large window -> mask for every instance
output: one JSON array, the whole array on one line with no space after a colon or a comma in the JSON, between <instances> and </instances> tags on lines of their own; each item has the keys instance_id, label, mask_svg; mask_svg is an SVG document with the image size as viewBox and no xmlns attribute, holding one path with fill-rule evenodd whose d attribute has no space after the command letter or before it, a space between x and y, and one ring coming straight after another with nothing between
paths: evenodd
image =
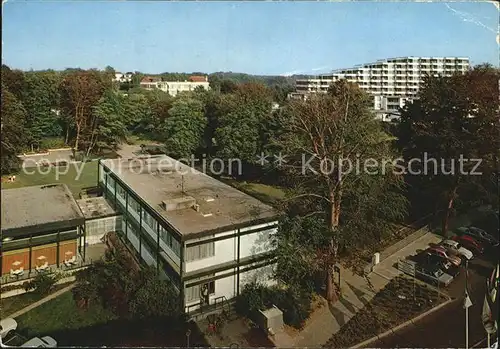
<instances>
[{"instance_id":1,"label":"large window","mask_svg":"<svg viewBox=\"0 0 500 349\"><path fill-rule=\"evenodd\" d=\"M130 196L128 202L129 208L131 208L136 214L140 214L141 210L141 206L140 205L134 198Z\"/></svg>"},{"instance_id":2,"label":"large window","mask_svg":"<svg viewBox=\"0 0 500 349\"><path fill-rule=\"evenodd\" d=\"M146 210L142 210L142 218L143 222L147 224L155 233L157 232L156 221Z\"/></svg>"},{"instance_id":3,"label":"large window","mask_svg":"<svg viewBox=\"0 0 500 349\"><path fill-rule=\"evenodd\" d=\"M201 287L205 285L208 289L208 295L215 294L215 281L211 281L200 285L198 285L186 288L186 294L185 292L186 302L188 303L198 301L200 301L201 297Z\"/></svg>"},{"instance_id":4,"label":"large window","mask_svg":"<svg viewBox=\"0 0 500 349\"><path fill-rule=\"evenodd\" d=\"M203 244L194 246L188 246L186 252L186 262L188 262L202 259L211 257L215 255L215 243L213 242Z\"/></svg>"},{"instance_id":5,"label":"large window","mask_svg":"<svg viewBox=\"0 0 500 349\"><path fill-rule=\"evenodd\" d=\"M124 200L126 199L126 192L124 188L118 183L117 182L116 188L117 192L116 194Z\"/></svg>"},{"instance_id":6,"label":"large window","mask_svg":"<svg viewBox=\"0 0 500 349\"><path fill-rule=\"evenodd\" d=\"M172 233L171 233L162 226L160 224L160 238L162 241L164 243L178 256L180 257L180 242L174 237Z\"/></svg>"}]
</instances>

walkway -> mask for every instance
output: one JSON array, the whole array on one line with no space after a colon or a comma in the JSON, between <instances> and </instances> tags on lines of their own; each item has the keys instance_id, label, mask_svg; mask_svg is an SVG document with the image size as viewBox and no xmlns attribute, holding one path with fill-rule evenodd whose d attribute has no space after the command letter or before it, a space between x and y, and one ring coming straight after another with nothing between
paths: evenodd
<instances>
[{"instance_id":1,"label":"walkway","mask_svg":"<svg viewBox=\"0 0 500 349\"><path fill-rule=\"evenodd\" d=\"M11 318L16 318L33 309L57 297L64 293L70 291L74 286L75 288L75 284L72 284L68 286L55 292L44 298L26 307L14 313L9 316Z\"/></svg>"},{"instance_id":2,"label":"walkway","mask_svg":"<svg viewBox=\"0 0 500 349\"><path fill-rule=\"evenodd\" d=\"M314 312L304 328L297 335L292 337L285 332L277 333L274 338L277 347L319 347L325 344L331 336L338 332L343 325L348 321L374 297L376 293L384 287L390 281L372 273L365 277L359 276L351 272L349 269L341 268L341 295L339 300L332 305L322 307Z\"/></svg>"}]
</instances>

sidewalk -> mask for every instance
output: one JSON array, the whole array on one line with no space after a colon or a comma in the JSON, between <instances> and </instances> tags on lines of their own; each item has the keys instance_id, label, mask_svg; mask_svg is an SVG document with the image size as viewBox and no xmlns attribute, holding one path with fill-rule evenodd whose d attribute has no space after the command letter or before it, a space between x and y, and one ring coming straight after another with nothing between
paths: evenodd
<instances>
[{"instance_id":1,"label":"sidewalk","mask_svg":"<svg viewBox=\"0 0 500 349\"><path fill-rule=\"evenodd\" d=\"M277 347L318 347L324 345L330 338L334 334L361 309L370 302L377 292L383 288L390 281L373 273L363 277L354 274L349 269L341 268L341 294L339 300L332 305L322 307L315 312L305 327L296 337L292 337L284 332L277 333L274 338Z\"/></svg>"},{"instance_id":2,"label":"sidewalk","mask_svg":"<svg viewBox=\"0 0 500 349\"><path fill-rule=\"evenodd\" d=\"M51 294L48 296L18 311L8 316L10 318L16 318L33 309L49 301L74 288L75 284L72 284ZM4 317L2 314L2 318Z\"/></svg>"}]
</instances>

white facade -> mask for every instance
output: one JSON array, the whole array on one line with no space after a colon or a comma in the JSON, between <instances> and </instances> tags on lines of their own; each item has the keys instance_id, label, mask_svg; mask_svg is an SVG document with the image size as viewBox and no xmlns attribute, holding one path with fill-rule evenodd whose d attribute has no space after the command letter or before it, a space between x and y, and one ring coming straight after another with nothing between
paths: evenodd
<instances>
[{"instance_id":1,"label":"white facade","mask_svg":"<svg viewBox=\"0 0 500 349\"><path fill-rule=\"evenodd\" d=\"M183 82L177 81L174 82L170 81L163 81L158 83L158 88L163 91L168 93L172 96L176 96L179 93L193 91L196 87L201 87L206 90L210 89L209 88L209 81L200 82L184 81Z\"/></svg>"},{"instance_id":2,"label":"white facade","mask_svg":"<svg viewBox=\"0 0 500 349\"><path fill-rule=\"evenodd\" d=\"M131 82L133 74L129 72L128 73L124 73L116 72L113 81L122 83L127 82Z\"/></svg>"},{"instance_id":3,"label":"white facade","mask_svg":"<svg viewBox=\"0 0 500 349\"><path fill-rule=\"evenodd\" d=\"M331 83L343 79L357 84L363 90L374 96L374 110L380 114L394 113L407 102L415 98L426 75L433 76L450 76L456 73L465 73L469 68L469 59L464 57L403 57L380 60L374 63L363 64L352 68L336 70L329 74L320 75L313 79L296 80L296 92L291 94L289 98L306 98L308 94L320 92L326 93Z\"/></svg>"}]
</instances>

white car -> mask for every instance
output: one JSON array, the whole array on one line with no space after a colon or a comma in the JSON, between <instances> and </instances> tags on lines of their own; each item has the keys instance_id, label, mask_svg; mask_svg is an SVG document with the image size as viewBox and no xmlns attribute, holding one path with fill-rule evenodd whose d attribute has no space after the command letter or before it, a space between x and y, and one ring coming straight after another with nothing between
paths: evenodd
<instances>
[{"instance_id":1,"label":"white car","mask_svg":"<svg viewBox=\"0 0 500 349\"><path fill-rule=\"evenodd\" d=\"M459 242L452 240L445 240L441 242L441 246L445 248L448 251L453 254L457 254L464 257L468 260L471 260L473 257L473 253L469 250L461 246Z\"/></svg>"},{"instance_id":2,"label":"white car","mask_svg":"<svg viewBox=\"0 0 500 349\"><path fill-rule=\"evenodd\" d=\"M17 323L14 319L10 318L8 318L0 321L0 335L2 339L7 337L8 334L17 329Z\"/></svg>"},{"instance_id":3,"label":"white car","mask_svg":"<svg viewBox=\"0 0 500 349\"><path fill-rule=\"evenodd\" d=\"M55 348L57 347L57 343L52 337L47 336L40 338L36 337L31 339L27 342L22 345L21 347L26 347L47 348Z\"/></svg>"}]
</instances>

